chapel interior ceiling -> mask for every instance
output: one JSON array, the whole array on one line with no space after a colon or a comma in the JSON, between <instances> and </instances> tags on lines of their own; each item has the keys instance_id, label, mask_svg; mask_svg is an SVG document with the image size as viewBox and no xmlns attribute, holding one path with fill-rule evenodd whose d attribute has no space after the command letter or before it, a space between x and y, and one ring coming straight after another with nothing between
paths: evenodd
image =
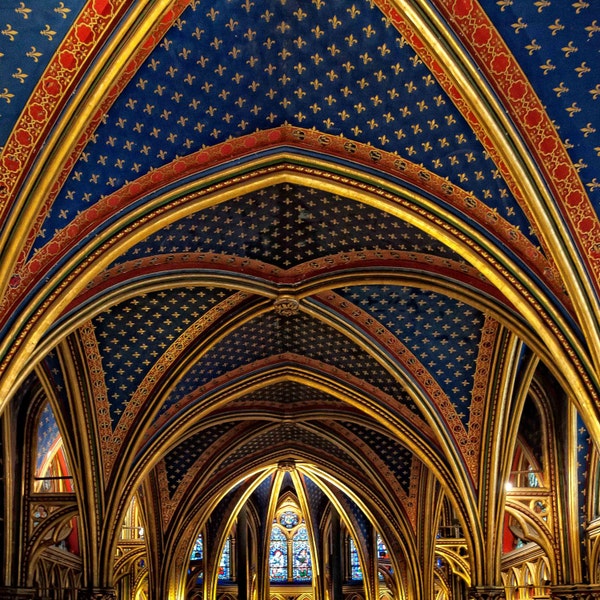
<instances>
[{"instance_id":1,"label":"chapel interior ceiling","mask_svg":"<svg viewBox=\"0 0 600 600\"><path fill-rule=\"evenodd\" d=\"M435 53L401 14L402 3L276 0L272 2L171 2L170 11L139 20L140 31L149 33L136 44L120 29L135 12L134 4L120 1L90 17L90 3L71 1L65 10L19 4L1 9L0 63L11 76L0 88L1 180L4 224L20 213L28 225L12 253L14 266L2 302L2 332L16 347L2 350L8 359L31 330L42 347L35 366L57 408L78 384L68 380L64 364L81 364L80 377L89 381L106 486L127 466L120 484L134 486L151 473L166 521L189 500L217 486L222 494L237 488L247 467L268 470L286 459L315 464L365 495L364 473L370 472L374 491L389 488L403 507L403 518L415 528L417 481L432 471L450 491L469 490L475 498L480 475L478 460L488 415L484 399L494 384L492 364L511 347L524 369L531 357L515 336L544 357L544 340L526 321L517 292L496 285L499 272L540 312L557 318L564 339L578 349L582 369L593 360L579 349L586 334L562 278L554 242L507 161L507 150L481 119L472 97L462 95ZM599 148L597 118L600 95L600 30L589 3L480 1L481 20L470 22L457 1L430 4L449 21L443 35L482 70L472 86L487 90L503 105L507 128L517 131L529 154L538 158L551 147L563 153L540 175L551 194L568 190L583 198L578 225L565 219L565 229L585 254L597 228ZM118 40L111 62L102 54L111 34ZM71 97L89 98L89 106L72 111ZM56 99L44 105L34 80ZM102 68L111 74L102 95L98 91ZM34 47L21 32L40 31ZM50 175L35 162L38 153L52 170ZM53 304L60 290L67 290L65 302ZM38 318L40 306L53 318Z\"/></svg>"}]
</instances>

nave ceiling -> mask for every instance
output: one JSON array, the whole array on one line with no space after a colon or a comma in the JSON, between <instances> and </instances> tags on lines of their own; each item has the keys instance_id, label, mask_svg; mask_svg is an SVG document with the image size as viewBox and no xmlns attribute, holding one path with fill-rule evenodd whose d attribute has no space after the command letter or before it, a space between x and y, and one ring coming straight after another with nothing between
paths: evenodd
<instances>
[{"instance_id":1,"label":"nave ceiling","mask_svg":"<svg viewBox=\"0 0 600 600\"><path fill-rule=\"evenodd\" d=\"M72 0L41 7L13 1L1 9L0 64L7 75L0 86L2 286L0 389L6 402L35 375L50 400L64 438L85 439L72 456L74 472L92 466L107 521L117 528L127 498L142 485L152 490L166 537L189 522L190 500L218 502L250 474L264 476L291 459L325 486L326 475L344 490L347 503L360 500L409 543L424 518L420 502L433 474L463 519L474 527L485 490L499 484L498 462L487 462L501 440L514 443L519 415L538 360L577 405L592 436L598 435L598 193L599 24L593 2L455 0L341 3L323 0L148 2ZM483 532L470 530L470 551L484 561Z\"/></svg>"}]
</instances>

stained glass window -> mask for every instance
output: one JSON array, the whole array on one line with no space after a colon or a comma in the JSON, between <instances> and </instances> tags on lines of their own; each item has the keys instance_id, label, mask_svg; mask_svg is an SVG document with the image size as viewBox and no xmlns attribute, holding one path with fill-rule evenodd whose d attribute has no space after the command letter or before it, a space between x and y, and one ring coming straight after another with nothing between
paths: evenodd
<instances>
[{"instance_id":1,"label":"stained glass window","mask_svg":"<svg viewBox=\"0 0 600 600\"><path fill-rule=\"evenodd\" d=\"M269 564L270 580L273 582L287 581L287 568L288 564L287 547L287 537L279 526L274 525L271 533L269 555Z\"/></svg>"},{"instance_id":2,"label":"stained glass window","mask_svg":"<svg viewBox=\"0 0 600 600\"><path fill-rule=\"evenodd\" d=\"M190 560L201 560L203 557L203 542L202 535L201 533L195 543L191 556Z\"/></svg>"},{"instance_id":3,"label":"stained glass window","mask_svg":"<svg viewBox=\"0 0 600 600\"><path fill-rule=\"evenodd\" d=\"M350 552L350 567L351 571L350 575L350 579L354 581L363 581L363 575L360 563L358 551L353 539L351 537L349 546Z\"/></svg>"},{"instance_id":4,"label":"stained glass window","mask_svg":"<svg viewBox=\"0 0 600 600\"><path fill-rule=\"evenodd\" d=\"M294 581L310 581L312 577L311 559L308 534L306 527L302 526L298 530L294 536L292 541L293 563L293 572L292 574Z\"/></svg>"},{"instance_id":5,"label":"stained glass window","mask_svg":"<svg viewBox=\"0 0 600 600\"><path fill-rule=\"evenodd\" d=\"M231 559L230 555L231 549L231 540L229 536L225 543L219 566L218 580L231 580Z\"/></svg>"},{"instance_id":6,"label":"stained glass window","mask_svg":"<svg viewBox=\"0 0 600 600\"><path fill-rule=\"evenodd\" d=\"M528 483L528 487L540 487L540 483L536 473L534 471L532 466L530 465L528 468L527 479Z\"/></svg>"},{"instance_id":7,"label":"stained glass window","mask_svg":"<svg viewBox=\"0 0 600 600\"><path fill-rule=\"evenodd\" d=\"M378 558L381 559L385 559L389 558L389 556L387 548L380 534L377 534L377 548Z\"/></svg>"},{"instance_id":8,"label":"stained glass window","mask_svg":"<svg viewBox=\"0 0 600 600\"><path fill-rule=\"evenodd\" d=\"M295 512L291 511L285 511L280 515L279 520L280 524L286 528L291 529L297 525L299 521L299 517Z\"/></svg>"}]
</instances>

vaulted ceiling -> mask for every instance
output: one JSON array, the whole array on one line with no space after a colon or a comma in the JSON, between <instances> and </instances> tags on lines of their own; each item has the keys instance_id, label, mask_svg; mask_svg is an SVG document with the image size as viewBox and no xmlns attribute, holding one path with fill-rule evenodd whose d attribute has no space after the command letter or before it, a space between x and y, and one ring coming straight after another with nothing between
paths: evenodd
<instances>
[{"instance_id":1,"label":"vaulted ceiling","mask_svg":"<svg viewBox=\"0 0 600 600\"><path fill-rule=\"evenodd\" d=\"M256 1L129 2L122 0L4 2L0 10L0 144L0 188L2 233L1 394L8 400L34 369L51 399L63 434L74 405L85 405L88 444L109 507L115 488L128 493L152 479L165 528L195 500L226 494L246 476L292 458L334 478L364 502L394 498L402 528L417 530L419 482L432 472L464 515L473 514L485 473L486 439L502 433L494 407L527 388L533 361L540 359L579 407L591 432L597 436L600 146L600 23L592 2L486 0Z\"/></svg>"}]
</instances>

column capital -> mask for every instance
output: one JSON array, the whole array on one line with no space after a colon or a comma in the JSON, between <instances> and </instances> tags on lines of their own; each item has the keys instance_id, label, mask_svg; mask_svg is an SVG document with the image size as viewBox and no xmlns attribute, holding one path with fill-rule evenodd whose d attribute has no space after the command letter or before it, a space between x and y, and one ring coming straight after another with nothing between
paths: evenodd
<instances>
[{"instance_id":1,"label":"column capital","mask_svg":"<svg viewBox=\"0 0 600 600\"><path fill-rule=\"evenodd\" d=\"M574 584L572 585L562 585L550 586L551 597L557 600L600 600L600 585L596 584Z\"/></svg>"},{"instance_id":2,"label":"column capital","mask_svg":"<svg viewBox=\"0 0 600 600\"><path fill-rule=\"evenodd\" d=\"M487 586L475 586L468 589L468 597L472 600L499 600L505 598L505 587Z\"/></svg>"},{"instance_id":3,"label":"column capital","mask_svg":"<svg viewBox=\"0 0 600 600\"><path fill-rule=\"evenodd\" d=\"M82 589L78 590L78 600L116 600L116 593L114 588L109 588L107 589Z\"/></svg>"}]
</instances>

